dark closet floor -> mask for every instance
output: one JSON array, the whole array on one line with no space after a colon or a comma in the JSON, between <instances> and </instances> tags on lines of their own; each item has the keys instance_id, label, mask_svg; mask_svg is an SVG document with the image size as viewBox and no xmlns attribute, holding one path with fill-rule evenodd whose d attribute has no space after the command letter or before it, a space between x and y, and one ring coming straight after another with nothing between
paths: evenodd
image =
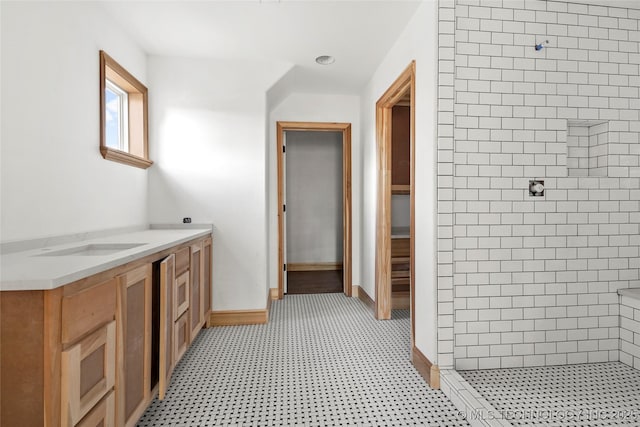
<instances>
[{"instance_id":1,"label":"dark closet floor","mask_svg":"<svg viewBox=\"0 0 640 427\"><path fill-rule=\"evenodd\" d=\"M342 270L335 270L331 271L293 271L287 272L287 294L303 294L326 293L338 293L343 291L343 285Z\"/></svg>"}]
</instances>

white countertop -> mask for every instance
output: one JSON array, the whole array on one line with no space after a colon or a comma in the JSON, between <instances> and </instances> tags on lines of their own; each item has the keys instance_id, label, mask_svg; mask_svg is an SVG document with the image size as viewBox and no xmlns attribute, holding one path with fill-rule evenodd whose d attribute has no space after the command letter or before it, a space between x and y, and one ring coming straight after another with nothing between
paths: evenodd
<instances>
[{"instance_id":1,"label":"white countertop","mask_svg":"<svg viewBox=\"0 0 640 427\"><path fill-rule=\"evenodd\" d=\"M78 241L53 246L41 247L18 252L7 253L0 255L0 290L6 291L27 290L44 290L53 289L80 279L93 275L194 239L205 236L211 233L213 229L208 228L170 229L152 229L136 231ZM130 249L126 249L107 255L79 255L41 256L46 253L93 244L128 244L136 243L141 245Z\"/></svg>"}]
</instances>

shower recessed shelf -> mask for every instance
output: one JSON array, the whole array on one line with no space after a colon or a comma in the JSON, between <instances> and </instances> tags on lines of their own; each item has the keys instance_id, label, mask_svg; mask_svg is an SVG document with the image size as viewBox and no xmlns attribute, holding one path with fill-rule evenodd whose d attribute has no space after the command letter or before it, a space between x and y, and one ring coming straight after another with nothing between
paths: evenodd
<instances>
[{"instance_id":1,"label":"shower recessed shelf","mask_svg":"<svg viewBox=\"0 0 640 427\"><path fill-rule=\"evenodd\" d=\"M569 120L567 123L567 167L569 176L579 176L606 177L608 174L609 158L609 125L608 121L600 120Z\"/></svg>"}]
</instances>

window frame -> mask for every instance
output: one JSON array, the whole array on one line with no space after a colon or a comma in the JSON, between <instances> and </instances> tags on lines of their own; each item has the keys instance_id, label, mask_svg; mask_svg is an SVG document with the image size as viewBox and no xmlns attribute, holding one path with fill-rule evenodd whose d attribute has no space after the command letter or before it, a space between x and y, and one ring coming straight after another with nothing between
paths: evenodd
<instances>
[{"instance_id":1,"label":"window frame","mask_svg":"<svg viewBox=\"0 0 640 427\"><path fill-rule=\"evenodd\" d=\"M118 147L108 147L111 148L116 148L122 151L129 152L129 141L128 130L129 126L128 121L128 92L121 88L109 79L105 79L105 90L111 91L118 99L118 109L119 115L118 120L120 124L118 127ZM106 137L106 120L105 122L105 139ZM105 98L105 109L107 102Z\"/></svg>"},{"instance_id":2,"label":"window frame","mask_svg":"<svg viewBox=\"0 0 640 427\"><path fill-rule=\"evenodd\" d=\"M136 167L146 169L153 164L148 155L148 91L146 87L105 52L100 49L100 151L104 159L114 161ZM106 96L107 80L127 95L126 108L122 109L126 116L125 124L126 128L122 133L127 135L127 143L119 145L126 150L107 147L106 135Z\"/></svg>"}]
</instances>

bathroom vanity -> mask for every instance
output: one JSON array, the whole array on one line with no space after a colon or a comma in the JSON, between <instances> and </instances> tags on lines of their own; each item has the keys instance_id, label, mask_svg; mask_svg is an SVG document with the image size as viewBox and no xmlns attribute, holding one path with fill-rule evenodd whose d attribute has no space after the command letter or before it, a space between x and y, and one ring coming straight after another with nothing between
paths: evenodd
<instances>
[{"instance_id":1,"label":"bathroom vanity","mask_svg":"<svg viewBox=\"0 0 640 427\"><path fill-rule=\"evenodd\" d=\"M0 361L1 386L0 425L5 426L133 426L157 394L162 399L168 387L173 369L209 318L211 310L212 234L210 229L168 229L146 230L2 254L0 305L1 338Z\"/></svg>"}]
</instances>

